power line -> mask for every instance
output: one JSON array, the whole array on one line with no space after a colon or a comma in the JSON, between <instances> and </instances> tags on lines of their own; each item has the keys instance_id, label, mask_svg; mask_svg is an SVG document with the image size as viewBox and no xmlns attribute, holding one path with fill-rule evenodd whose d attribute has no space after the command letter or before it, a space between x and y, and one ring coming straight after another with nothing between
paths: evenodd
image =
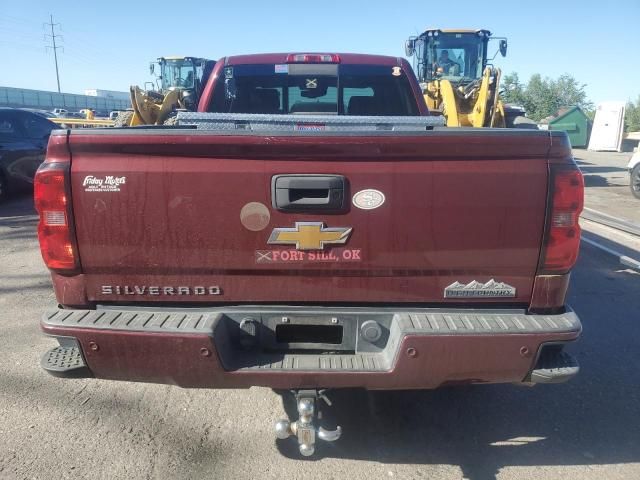
<instances>
[{"instance_id":1,"label":"power line","mask_svg":"<svg viewBox=\"0 0 640 480\"><path fill-rule=\"evenodd\" d=\"M49 26L51 30L51 34L45 34L45 39L48 38L52 41L52 45L46 45L46 48L50 48L53 50L55 63L57 84L58 89L58 93L61 93L60 84L58 63L57 50L64 47L56 45L56 39L59 38L63 39L61 35L56 34L54 28L61 25L53 22L53 17L54 16L50 15L50 22L43 25Z\"/></svg>"}]
</instances>

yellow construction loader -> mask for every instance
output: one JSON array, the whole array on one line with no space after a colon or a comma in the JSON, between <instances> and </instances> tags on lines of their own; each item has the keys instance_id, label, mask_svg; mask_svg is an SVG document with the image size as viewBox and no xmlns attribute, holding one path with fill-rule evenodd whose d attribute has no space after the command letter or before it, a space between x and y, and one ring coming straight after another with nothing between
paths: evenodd
<instances>
[{"instance_id":1,"label":"yellow construction loader","mask_svg":"<svg viewBox=\"0 0 640 480\"><path fill-rule=\"evenodd\" d=\"M204 85L213 68L215 61L202 58L188 57L159 57L156 62L150 63L150 73L156 76L156 85L149 81L151 88L143 89L135 85L130 87L131 104L133 108L119 113L114 122L114 126L157 125L171 123L177 111L192 111L196 109Z\"/></svg>"},{"instance_id":2,"label":"yellow construction loader","mask_svg":"<svg viewBox=\"0 0 640 480\"><path fill-rule=\"evenodd\" d=\"M422 87L425 101L430 110L440 112L445 116L447 126L493 127L537 128L536 124L524 116L524 112L522 108L505 105L500 97L501 70L490 64L499 52L504 57L507 52L507 39L503 37L493 37L490 31L484 29L474 30L455 30L429 29L417 36L409 38L405 44L406 57L413 57L413 66ZM488 49L492 40L500 42L492 58L488 58Z\"/></svg>"}]
</instances>

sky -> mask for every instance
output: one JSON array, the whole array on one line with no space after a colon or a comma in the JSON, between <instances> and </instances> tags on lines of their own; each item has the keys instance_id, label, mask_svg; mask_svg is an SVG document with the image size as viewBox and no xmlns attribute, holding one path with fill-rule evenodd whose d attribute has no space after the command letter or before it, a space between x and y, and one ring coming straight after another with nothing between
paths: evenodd
<instances>
[{"instance_id":1,"label":"sky","mask_svg":"<svg viewBox=\"0 0 640 480\"><path fill-rule=\"evenodd\" d=\"M638 38L640 27L640 0L610 0L606 2L542 0L524 2L488 0L486 8L477 8L482 2L462 0L437 2L407 0L392 2L387 0L291 2L241 0L233 2L175 1L134 2L117 0L103 1L0 0L0 86L57 90L53 53L45 48L45 24L52 13L63 49L58 50L62 92L83 93L85 89L127 90L129 85L150 81L149 62L160 56L185 55L215 59L233 54L275 52L356 52L404 56L404 40L429 28L488 28L496 36L506 36L509 42L507 58L498 57L495 63L506 73L517 72L525 82L534 72L553 79L567 72L586 85L587 96L594 102L640 98L640 53Z\"/></svg>"}]
</instances>

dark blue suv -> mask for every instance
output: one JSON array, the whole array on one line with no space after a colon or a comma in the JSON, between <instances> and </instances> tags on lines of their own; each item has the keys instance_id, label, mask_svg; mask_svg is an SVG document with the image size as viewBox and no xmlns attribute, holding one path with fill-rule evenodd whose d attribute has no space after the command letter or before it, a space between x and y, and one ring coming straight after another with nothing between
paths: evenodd
<instances>
[{"instance_id":1,"label":"dark blue suv","mask_svg":"<svg viewBox=\"0 0 640 480\"><path fill-rule=\"evenodd\" d=\"M59 127L54 123L36 113L18 109L0 107L0 202L11 192L26 187L32 184L34 175L38 167L42 163L51 131Z\"/></svg>"}]
</instances>

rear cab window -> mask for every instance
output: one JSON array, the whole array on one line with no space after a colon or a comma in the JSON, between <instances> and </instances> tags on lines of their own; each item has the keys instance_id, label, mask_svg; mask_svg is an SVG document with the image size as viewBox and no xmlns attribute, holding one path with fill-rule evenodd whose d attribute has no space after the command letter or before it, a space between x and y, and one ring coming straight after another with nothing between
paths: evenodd
<instances>
[{"instance_id":1,"label":"rear cab window","mask_svg":"<svg viewBox=\"0 0 640 480\"><path fill-rule=\"evenodd\" d=\"M248 64L226 66L218 79L207 111L221 113L330 115L419 116L420 112L405 72L399 67L383 65L319 64Z\"/></svg>"}]
</instances>

